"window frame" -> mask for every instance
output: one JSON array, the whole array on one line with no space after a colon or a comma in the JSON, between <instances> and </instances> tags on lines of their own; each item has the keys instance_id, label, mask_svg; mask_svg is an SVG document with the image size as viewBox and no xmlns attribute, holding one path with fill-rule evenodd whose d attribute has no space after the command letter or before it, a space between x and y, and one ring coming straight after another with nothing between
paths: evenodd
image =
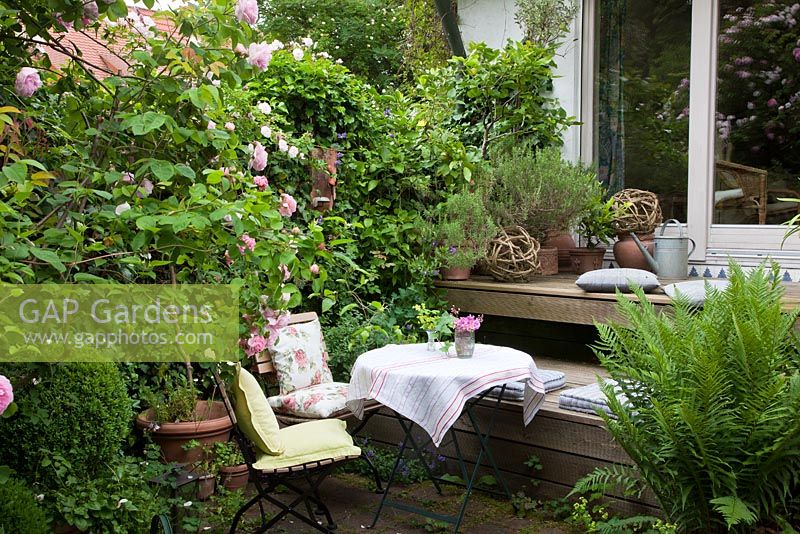
<instances>
[{"instance_id":1,"label":"window frame","mask_svg":"<svg viewBox=\"0 0 800 534\"><path fill-rule=\"evenodd\" d=\"M718 260L724 263L730 256L747 263L757 263L767 257L784 260L788 264L800 265L800 239L793 237L781 246L787 227L779 225L737 225L713 223L714 160L716 136L715 125L717 77L717 40L719 21L719 0L690 0L692 5L689 106L689 143L687 189L687 213L686 230L697 246L691 257L693 263ZM582 82L580 152L581 161L587 164L595 163L594 118L595 114L594 89L596 0L584 0L582 14L583 40L581 66Z\"/></svg>"}]
</instances>

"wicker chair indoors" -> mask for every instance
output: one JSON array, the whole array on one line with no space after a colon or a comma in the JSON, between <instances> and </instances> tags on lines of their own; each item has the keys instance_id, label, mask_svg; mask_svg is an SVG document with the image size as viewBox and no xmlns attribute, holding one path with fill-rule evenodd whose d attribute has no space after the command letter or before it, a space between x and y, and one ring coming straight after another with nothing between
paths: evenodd
<instances>
[{"instance_id":1,"label":"wicker chair indoors","mask_svg":"<svg viewBox=\"0 0 800 534\"><path fill-rule=\"evenodd\" d=\"M280 429L261 387L251 374L238 365L232 385L234 404L231 404L225 385L218 372L214 371L214 377L229 416L234 425L233 436L243 455L257 494L241 507L233 517L229 533L235 534L242 518L249 510L258 504L262 522L256 532L265 532L290 514L318 532L332 534L336 527L330 512L320 497L318 488L336 467L353 460L366 459L345 429L345 422L337 419L327 419L302 423ZM293 493L288 503L276 498L273 494L280 485ZM269 519L264 503L269 503L280 511ZM327 525L317 522L316 515L324 515Z\"/></svg>"}]
</instances>

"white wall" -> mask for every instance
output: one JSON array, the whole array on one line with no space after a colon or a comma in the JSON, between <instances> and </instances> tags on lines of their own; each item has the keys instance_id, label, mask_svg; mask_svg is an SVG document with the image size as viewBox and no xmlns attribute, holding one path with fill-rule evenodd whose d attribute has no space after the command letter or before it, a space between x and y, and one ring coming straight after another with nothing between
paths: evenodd
<instances>
[{"instance_id":1,"label":"white wall","mask_svg":"<svg viewBox=\"0 0 800 534\"><path fill-rule=\"evenodd\" d=\"M470 42L484 42L490 46L497 48L504 46L509 39L517 40L522 37L522 31L516 23L514 15L516 7L515 0L458 0L458 19L464 43L468 50ZM581 14L579 14L568 35L564 37L564 43L558 52L553 94L568 114L581 120L581 86L580 82L581 50L579 38L581 33ZM580 126L572 126L564 135L564 157L573 161L580 160Z\"/></svg>"}]
</instances>

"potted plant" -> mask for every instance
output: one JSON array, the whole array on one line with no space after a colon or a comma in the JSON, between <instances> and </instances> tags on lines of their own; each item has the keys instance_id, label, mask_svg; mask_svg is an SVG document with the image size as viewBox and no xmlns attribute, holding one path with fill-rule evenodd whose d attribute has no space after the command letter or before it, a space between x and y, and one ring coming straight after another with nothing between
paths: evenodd
<instances>
[{"instance_id":1,"label":"potted plant","mask_svg":"<svg viewBox=\"0 0 800 534\"><path fill-rule=\"evenodd\" d=\"M202 448L218 441L227 441L233 425L222 402L210 400L199 400L198 392L192 381L185 378L183 380L167 381L161 391L145 390L142 396L149 408L136 417L136 426L142 430L150 432L154 442L161 447L164 462L191 463L199 461L205 456ZM187 443L195 440L199 446L185 447Z\"/></svg>"},{"instance_id":2,"label":"potted plant","mask_svg":"<svg viewBox=\"0 0 800 534\"><path fill-rule=\"evenodd\" d=\"M435 216L434 230L435 254L440 265L442 278L446 280L465 280L469 278L470 271L481 258L485 257L487 245L496 233L496 226L492 223L481 193L465 190L449 197L445 203L440 206Z\"/></svg>"},{"instance_id":3,"label":"potted plant","mask_svg":"<svg viewBox=\"0 0 800 534\"><path fill-rule=\"evenodd\" d=\"M481 170L478 178L492 184L489 204L495 224L504 228L520 225L542 245L539 261L548 264L548 255L553 255L552 262L557 257L558 263L549 272L544 265L543 273L555 274L558 270L571 270L569 251L576 246L570 232L590 202L598 184L595 173L581 165L564 161L558 146L537 150L526 144L502 147L493 153L493 161L489 166Z\"/></svg>"},{"instance_id":4,"label":"potted plant","mask_svg":"<svg viewBox=\"0 0 800 534\"><path fill-rule=\"evenodd\" d=\"M213 454L215 469L220 483L227 489L231 491L237 490L247 485L249 476L248 467L240 450L235 442L214 442Z\"/></svg>"},{"instance_id":5,"label":"potted plant","mask_svg":"<svg viewBox=\"0 0 800 534\"><path fill-rule=\"evenodd\" d=\"M602 191L598 189L595 196L578 223L578 233L586 246L572 249L571 256L575 273L580 274L601 268L603 259L606 249L600 245L609 241L614 235L613 224L614 220L613 199L603 200Z\"/></svg>"}]
</instances>

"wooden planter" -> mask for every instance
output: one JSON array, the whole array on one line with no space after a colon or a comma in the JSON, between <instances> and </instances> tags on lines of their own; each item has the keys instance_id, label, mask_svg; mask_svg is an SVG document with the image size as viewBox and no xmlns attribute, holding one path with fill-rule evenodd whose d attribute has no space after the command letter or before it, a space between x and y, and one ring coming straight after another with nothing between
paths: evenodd
<instances>
[{"instance_id":1,"label":"wooden planter","mask_svg":"<svg viewBox=\"0 0 800 534\"><path fill-rule=\"evenodd\" d=\"M171 423L160 423L155 430L152 409L143 412L137 416L136 425L140 429L151 432L153 439L161 448L163 462L194 463L203 459L202 444L209 448L216 442L223 442L228 441L233 425L222 402L198 401L195 408L195 421ZM182 447L191 440L196 440L202 445L187 451Z\"/></svg>"}]
</instances>

